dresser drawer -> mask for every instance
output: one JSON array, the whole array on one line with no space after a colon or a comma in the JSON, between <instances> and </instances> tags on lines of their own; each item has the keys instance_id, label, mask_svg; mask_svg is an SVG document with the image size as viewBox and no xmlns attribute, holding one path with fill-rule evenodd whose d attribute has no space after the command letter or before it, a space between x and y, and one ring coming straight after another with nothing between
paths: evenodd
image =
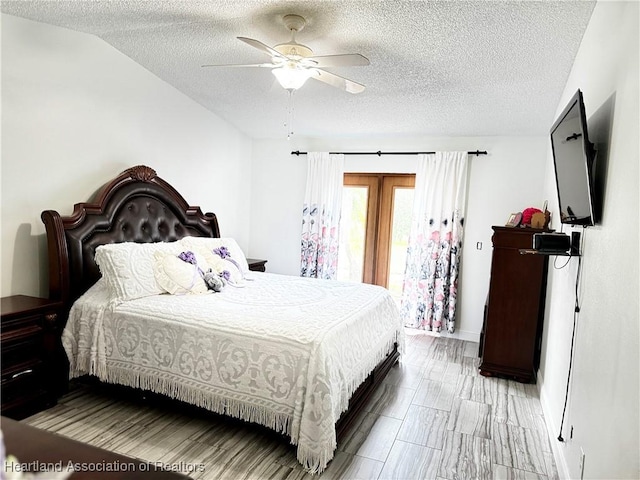
<instances>
[{"instance_id":1,"label":"dresser drawer","mask_svg":"<svg viewBox=\"0 0 640 480\"><path fill-rule=\"evenodd\" d=\"M495 232L492 238L493 247L495 248L518 249L516 250L533 248L533 244L532 237L533 233L539 233L547 231L545 230L529 228L507 227L494 227Z\"/></svg>"}]
</instances>

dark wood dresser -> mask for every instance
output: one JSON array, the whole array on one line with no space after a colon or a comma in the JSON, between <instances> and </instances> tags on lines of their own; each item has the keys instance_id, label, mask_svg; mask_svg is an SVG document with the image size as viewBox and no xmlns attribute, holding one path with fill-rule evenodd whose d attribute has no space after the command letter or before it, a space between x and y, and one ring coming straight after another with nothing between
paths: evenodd
<instances>
[{"instance_id":1,"label":"dark wood dresser","mask_svg":"<svg viewBox=\"0 0 640 480\"><path fill-rule=\"evenodd\" d=\"M480 374L487 376L500 376L527 383L534 382L539 364L541 339L544 315L548 261L548 256L521 254L520 249L531 249L533 244L533 234L543 232L543 230L527 228L491 227L494 229L490 287L485 307L483 328L480 337Z\"/></svg>"},{"instance_id":2,"label":"dark wood dresser","mask_svg":"<svg viewBox=\"0 0 640 480\"><path fill-rule=\"evenodd\" d=\"M47 299L22 295L1 298L1 393L2 397L1 404L2 415L17 419L31 415L56 403L53 367L60 337L58 329L58 317L61 304Z\"/></svg>"}]
</instances>

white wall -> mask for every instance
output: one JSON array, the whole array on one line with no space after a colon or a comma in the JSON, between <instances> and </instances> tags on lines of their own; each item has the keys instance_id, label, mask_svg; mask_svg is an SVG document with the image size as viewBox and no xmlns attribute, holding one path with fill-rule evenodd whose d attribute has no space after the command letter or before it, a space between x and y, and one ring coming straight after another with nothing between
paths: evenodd
<instances>
[{"instance_id":1,"label":"white wall","mask_svg":"<svg viewBox=\"0 0 640 480\"><path fill-rule=\"evenodd\" d=\"M171 87L97 37L2 14L2 171L1 294L48 295L46 242L40 214L45 209L57 210L64 215L70 214L74 203L87 200L100 186L128 167L139 164L148 165L184 195L189 203L218 214L222 234L236 237L244 248L248 243L249 221L251 141L225 122Z\"/></svg>"},{"instance_id":2,"label":"white wall","mask_svg":"<svg viewBox=\"0 0 640 480\"><path fill-rule=\"evenodd\" d=\"M312 151L379 151L488 150L488 156L470 157L468 202L464 238L461 280L459 290L459 311L457 336L477 341L482 323L482 314L489 283L492 225L504 225L510 213L532 206L540 208L545 200L542 196L548 141L546 137L392 138L347 139L340 137L323 139L295 137L290 141L267 140L254 142L252 181L252 222L249 248L253 255L268 259L268 272L299 275L301 210L304 197L307 166L306 157L290 155L291 150ZM345 156L346 172L374 172L415 173L415 156L377 156ZM483 242L482 250L476 250L476 242Z\"/></svg>"},{"instance_id":3,"label":"white wall","mask_svg":"<svg viewBox=\"0 0 640 480\"><path fill-rule=\"evenodd\" d=\"M635 2L597 2L557 110L558 115L578 88L583 92L590 138L607 162L603 217L600 225L581 231L585 236L579 294L581 310L578 317L570 394L563 433L564 443L555 440L559 432L567 378L573 319L577 258L562 270L550 269L547 299L547 314L538 386L561 478L579 479L581 450L585 453L584 479L640 479L639 358L639 237L638 233L639 137L639 4ZM550 199L555 188L552 158L548 153L546 189Z\"/></svg>"}]
</instances>

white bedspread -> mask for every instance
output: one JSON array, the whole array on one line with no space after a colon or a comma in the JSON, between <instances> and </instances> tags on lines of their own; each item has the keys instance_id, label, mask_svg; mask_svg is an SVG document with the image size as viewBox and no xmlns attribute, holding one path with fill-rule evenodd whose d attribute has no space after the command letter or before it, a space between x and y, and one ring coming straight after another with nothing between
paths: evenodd
<instances>
[{"instance_id":1,"label":"white bedspread","mask_svg":"<svg viewBox=\"0 0 640 480\"><path fill-rule=\"evenodd\" d=\"M106 287L99 282L73 305L62 339L71 367L71 378L91 373L104 381L151 390L217 412L261 424L288 435L297 447L297 459L311 472L321 472L333 457L336 446L335 424L354 391L397 342L402 346L404 341L402 325L397 307L387 290L376 286L295 277L256 272L244 288L227 287L222 293L203 295L157 295L114 305L109 299Z\"/></svg>"}]
</instances>

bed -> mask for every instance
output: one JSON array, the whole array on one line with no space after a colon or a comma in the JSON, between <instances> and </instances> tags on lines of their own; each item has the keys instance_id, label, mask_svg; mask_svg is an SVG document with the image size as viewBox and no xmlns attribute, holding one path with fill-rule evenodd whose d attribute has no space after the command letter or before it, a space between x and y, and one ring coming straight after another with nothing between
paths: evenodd
<instances>
[{"instance_id":1,"label":"bed","mask_svg":"<svg viewBox=\"0 0 640 480\"><path fill-rule=\"evenodd\" d=\"M72 215L65 217L49 209L41 214L46 228L49 260L50 298L62 301L65 323L61 338L70 365L65 379L91 374L102 381L150 391L223 414L264 425L287 436L297 448L297 459L310 473L322 472L331 460L338 441L398 358L404 341L398 310L387 290L376 286L304 278L249 271L233 239L221 237L216 216L191 205L150 167L136 165L101 187L89 202L75 204ZM221 247L233 253L226 258L238 267L233 282L225 269L227 284L221 292L172 291L158 280L158 260L176 262L186 269L185 251L220 254ZM158 282L149 287L149 261Z\"/></svg>"}]
</instances>

